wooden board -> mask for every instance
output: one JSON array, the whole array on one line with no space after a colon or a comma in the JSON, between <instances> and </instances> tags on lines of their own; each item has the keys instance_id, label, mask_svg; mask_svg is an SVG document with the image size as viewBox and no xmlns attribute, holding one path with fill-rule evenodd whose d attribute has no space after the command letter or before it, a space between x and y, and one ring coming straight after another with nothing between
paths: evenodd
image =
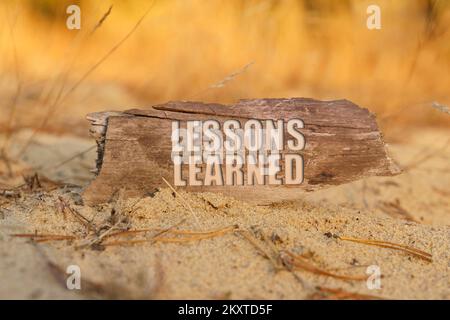
<instances>
[{"instance_id":1,"label":"wooden board","mask_svg":"<svg viewBox=\"0 0 450 320\"><path fill-rule=\"evenodd\" d=\"M96 204L108 201L121 188L126 196L137 197L152 193L158 188L166 186L162 177L174 185L174 168L171 157L172 147L172 122L217 120L221 126L228 120L237 120L242 124L251 119L264 120L283 120L285 124L292 119L301 119L304 123L304 128L300 129L306 143L304 149L296 152L304 158L304 178L302 184L286 185L254 184L250 186L247 180L243 185L209 185L195 186L189 185L178 188L183 190L199 192L217 192L243 200L266 204L274 201L299 199L304 191L312 191L328 186L338 185L374 175L383 176L398 174L400 170L388 155L374 116L366 109L361 108L347 100L323 101L301 98L291 99L267 99L243 100L233 105L207 104L196 102L172 102L143 109L134 109L123 112L107 112L91 114L87 117L92 123L91 132L98 144L97 177L85 190L84 199L87 204ZM187 167L183 166L183 177L189 176ZM283 148L281 164L284 166L283 160L286 152ZM202 179L204 164L198 178ZM278 176L283 182L283 174L279 172Z\"/></svg>"}]
</instances>

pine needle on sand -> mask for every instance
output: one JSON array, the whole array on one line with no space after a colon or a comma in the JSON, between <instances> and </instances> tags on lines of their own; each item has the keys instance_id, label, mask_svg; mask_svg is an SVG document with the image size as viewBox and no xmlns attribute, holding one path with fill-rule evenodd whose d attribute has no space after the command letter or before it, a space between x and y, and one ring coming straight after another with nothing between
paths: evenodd
<instances>
[{"instance_id":1,"label":"pine needle on sand","mask_svg":"<svg viewBox=\"0 0 450 320\"><path fill-rule=\"evenodd\" d=\"M32 233L30 234L11 234L12 237L22 238L26 238L30 239L35 242L58 241L65 240L73 240L77 239L77 237L72 235L68 235L48 234L42 234Z\"/></svg>"},{"instance_id":2,"label":"pine needle on sand","mask_svg":"<svg viewBox=\"0 0 450 320\"><path fill-rule=\"evenodd\" d=\"M236 230L237 226L230 226L225 228L203 232L199 232L184 230L173 230L171 229L177 225L159 232L154 236L149 239L139 239L119 241L113 241L102 244L105 246L131 245L135 244L146 243L162 242L167 243L178 243L189 242L208 239L221 236ZM183 235L183 237L163 237L163 235L168 233L172 233L174 235ZM120 234L121 235L128 235L133 234L129 232ZM134 231L140 231L139 229ZM116 237L119 234L115 234Z\"/></svg>"},{"instance_id":3,"label":"pine needle on sand","mask_svg":"<svg viewBox=\"0 0 450 320\"><path fill-rule=\"evenodd\" d=\"M300 255L293 254L292 252L287 251L283 251L284 255L283 256L283 261L292 265L294 269L302 270L313 273L319 275L331 277L336 279L354 281L364 281L368 278L366 275L358 276L344 275L336 274L326 270L321 269L315 266L305 258Z\"/></svg>"},{"instance_id":4,"label":"pine needle on sand","mask_svg":"<svg viewBox=\"0 0 450 320\"><path fill-rule=\"evenodd\" d=\"M421 250L404 245L394 243L390 242L377 240L363 239L349 237L341 236L337 236L338 239L345 241L349 241L368 245L397 250L404 252L429 262L432 262L432 256L431 254Z\"/></svg>"},{"instance_id":5,"label":"pine needle on sand","mask_svg":"<svg viewBox=\"0 0 450 320\"><path fill-rule=\"evenodd\" d=\"M319 286L316 287L316 292L309 296L310 299L317 300L384 300L384 298L378 296L349 292L342 289L337 289Z\"/></svg>"}]
</instances>

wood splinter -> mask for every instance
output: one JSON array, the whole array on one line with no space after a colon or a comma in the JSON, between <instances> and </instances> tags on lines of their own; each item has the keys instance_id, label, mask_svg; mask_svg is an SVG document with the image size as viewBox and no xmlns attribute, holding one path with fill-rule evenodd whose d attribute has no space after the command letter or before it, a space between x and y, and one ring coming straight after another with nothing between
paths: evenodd
<instances>
[{"instance_id":1,"label":"wood splinter","mask_svg":"<svg viewBox=\"0 0 450 320\"><path fill-rule=\"evenodd\" d=\"M104 112L88 114L87 118L92 122L91 133L98 145L98 154L95 172L98 176L86 189L83 196L86 203L97 204L110 201L113 195L121 188L127 197L140 197L166 185L164 179L181 190L200 192L217 192L243 200L263 204L284 200L298 199L303 192L313 191L324 187L338 185L371 176L388 176L398 174L400 170L388 154L374 115L347 100L324 101L302 98L286 99L266 99L242 100L233 105L209 104L197 102L171 102L146 109L134 109L122 112Z\"/></svg>"}]
</instances>

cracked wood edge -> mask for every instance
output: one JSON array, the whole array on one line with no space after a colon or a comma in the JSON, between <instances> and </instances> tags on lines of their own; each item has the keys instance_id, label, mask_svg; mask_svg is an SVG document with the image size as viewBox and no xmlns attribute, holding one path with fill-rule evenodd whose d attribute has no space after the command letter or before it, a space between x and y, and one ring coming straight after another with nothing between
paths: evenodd
<instances>
[{"instance_id":1,"label":"cracked wood edge","mask_svg":"<svg viewBox=\"0 0 450 320\"><path fill-rule=\"evenodd\" d=\"M283 119L300 118L305 122L305 128L302 132L306 139L306 148L302 153L305 157L305 182L301 185L295 186L279 185L179 187L188 191L217 192L240 199L260 203L266 203L300 198L302 192L316 190L324 187L346 183L373 175L384 176L399 174L400 170L388 153L386 145L376 123L375 115L347 100L323 101L301 98L291 99L268 99L242 100L233 105L209 104L198 102L171 102L146 109L133 109L122 112L105 112L91 113L86 118L91 121L90 135L95 138L98 146L95 172L98 176L86 189L83 196L87 204L96 204L109 201L116 192L123 188L126 196L137 197L150 193L163 186L162 176L172 183L170 159L166 154L170 148L170 133L166 124L174 120L197 120L216 119L221 122L228 119L244 121L248 119ZM326 168L334 163L329 159L335 159L340 167ZM162 133L169 137L169 141L162 144ZM351 162L347 173L344 167L346 162ZM359 166L357 170L352 173L352 166ZM134 163L130 155L138 159ZM314 169L311 176L310 167ZM356 153L349 153L354 149Z\"/></svg>"}]
</instances>

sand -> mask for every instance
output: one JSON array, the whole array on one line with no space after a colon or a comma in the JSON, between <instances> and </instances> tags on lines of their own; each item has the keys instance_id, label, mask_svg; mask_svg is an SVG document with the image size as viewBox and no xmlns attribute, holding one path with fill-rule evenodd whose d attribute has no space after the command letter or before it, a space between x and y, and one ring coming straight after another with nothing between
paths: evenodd
<instances>
[{"instance_id":1,"label":"sand","mask_svg":"<svg viewBox=\"0 0 450 320\"><path fill-rule=\"evenodd\" d=\"M0 298L39 299L133 298L154 299L277 299L344 298L423 299L450 299L450 146L446 147L449 131L429 129L409 133L408 140L389 145L392 155L407 171L396 177L375 177L305 195L297 201L279 203L268 206L255 206L216 194L189 194L182 192L176 195L166 187L150 197L139 199L124 199L119 195L114 203L95 207L83 206L80 197L83 187L92 177L88 170L93 164L95 152L87 152L84 156L52 169L41 167L60 163L75 153L92 146L92 141L74 137L41 135L20 162L14 164L14 170L20 171L23 166L40 167L52 181L71 182L62 188L44 180L41 187L12 196L0 196ZM381 289L369 289L366 281L340 279L293 267L288 258L288 253L302 256L307 265L333 274L367 278L367 266L378 266L381 272ZM432 254L432 262L401 251L341 240L339 236L387 241L415 248ZM75 240L36 242L29 239L10 236L19 233L30 233L75 236ZM68 290L66 286L66 267L76 264L81 269L82 290ZM98 234L108 233L100 240L72 212L88 218L90 227L98 229ZM108 236L122 230L149 229L148 233ZM15 138L13 148L19 149L20 141L26 140L27 132L21 132ZM1 182L3 186L20 182L18 177ZM200 236L179 231L204 232ZM127 240L145 239L132 245ZM184 204L188 202L193 212ZM339 290L333 294L328 289Z\"/></svg>"}]
</instances>

